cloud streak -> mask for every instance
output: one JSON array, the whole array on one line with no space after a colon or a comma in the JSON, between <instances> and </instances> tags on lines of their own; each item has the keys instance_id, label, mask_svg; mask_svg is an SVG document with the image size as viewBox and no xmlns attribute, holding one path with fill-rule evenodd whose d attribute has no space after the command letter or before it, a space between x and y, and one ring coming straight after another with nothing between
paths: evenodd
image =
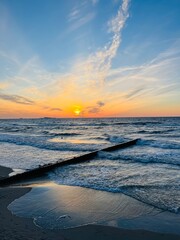
<instances>
[{"instance_id":1,"label":"cloud streak","mask_svg":"<svg viewBox=\"0 0 180 240\"><path fill-rule=\"evenodd\" d=\"M105 103L101 101L98 101L95 106L93 106L87 107L88 111L88 113L90 113L94 114L99 113L102 109L103 106L105 106Z\"/></svg>"},{"instance_id":2,"label":"cloud streak","mask_svg":"<svg viewBox=\"0 0 180 240\"><path fill-rule=\"evenodd\" d=\"M149 101L147 99L151 101L155 101L158 97L162 95L168 99L171 95L177 96L180 89L179 78L178 72L179 66L180 57L178 54L180 48L174 47L170 48L156 56L156 57L145 64L140 65L136 66L123 67L111 70L108 76L108 80L106 84L110 92L113 92L113 95L107 97L111 102L120 101L124 103L133 100L133 102L141 101L145 102Z\"/></svg>"},{"instance_id":3,"label":"cloud streak","mask_svg":"<svg viewBox=\"0 0 180 240\"><path fill-rule=\"evenodd\" d=\"M49 108L51 112L52 111L62 111L62 109L60 108Z\"/></svg>"},{"instance_id":4,"label":"cloud streak","mask_svg":"<svg viewBox=\"0 0 180 240\"><path fill-rule=\"evenodd\" d=\"M127 93L125 97L128 99L138 95L138 94L144 90L144 87L140 87L140 88L135 89L128 93L128 95Z\"/></svg>"},{"instance_id":5,"label":"cloud streak","mask_svg":"<svg viewBox=\"0 0 180 240\"><path fill-rule=\"evenodd\" d=\"M92 11L87 10L88 2L84 1L80 2L82 3L77 4L79 5L73 7L70 13L67 18L68 22L70 23L70 27L67 32L71 32L76 30L83 26L94 19L95 15L95 12L91 10ZM93 6L94 5L96 4L97 0L92 1Z\"/></svg>"},{"instance_id":6,"label":"cloud streak","mask_svg":"<svg viewBox=\"0 0 180 240\"><path fill-rule=\"evenodd\" d=\"M110 43L105 45L103 49L90 56L85 64L86 71L90 77L90 78L100 82L103 83L108 74L109 69L110 70L113 58L116 56L118 48L119 48L121 41L121 34L127 20L129 16L128 10L129 4L129 0L123 0L123 2L118 11L117 15L113 19L108 22L109 30L110 33L113 33L112 39Z\"/></svg>"},{"instance_id":7,"label":"cloud streak","mask_svg":"<svg viewBox=\"0 0 180 240\"><path fill-rule=\"evenodd\" d=\"M77 19L75 19L75 23L74 21L70 28L69 31L74 31L78 29L89 22L95 17L95 13L93 12L88 13L86 16L81 17Z\"/></svg>"},{"instance_id":8,"label":"cloud streak","mask_svg":"<svg viewBox=\"0 0 180 240\"><path fill-rule=\"evenodd\" d=\"M26 105L34 105L35 103L35 102L27 98L17 95L13 95L0 93L0 99L13 102L16 103Z\"/></svg>"}]
</instances>

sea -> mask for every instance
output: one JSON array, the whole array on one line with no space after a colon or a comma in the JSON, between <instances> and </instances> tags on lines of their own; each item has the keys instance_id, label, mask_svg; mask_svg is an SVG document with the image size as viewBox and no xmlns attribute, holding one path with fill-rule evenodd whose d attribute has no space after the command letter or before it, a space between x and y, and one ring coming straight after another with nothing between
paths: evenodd
<instances>
[{"instance_id":1,"label":"sea","mask_svg":"<svg viewBox=\"0 0 180 240\"><path fill-rule=\"evenodd\" d=\"M109 192L122 193L154 207L176 213L180 213L180 117L154 117L152 118L112 118L84 119L80 118L68 119L45 118L37 119L0 119L0 165L10 167L17 173L36 168L45 164L53 163L57 161L62 161L100 149L138 138L136 145L123 149L110 152L100 151L97 157L85 162L56 168L55 170L48 173L49 180L61 185L77 186Z\"/></svg>"}]
</instances>

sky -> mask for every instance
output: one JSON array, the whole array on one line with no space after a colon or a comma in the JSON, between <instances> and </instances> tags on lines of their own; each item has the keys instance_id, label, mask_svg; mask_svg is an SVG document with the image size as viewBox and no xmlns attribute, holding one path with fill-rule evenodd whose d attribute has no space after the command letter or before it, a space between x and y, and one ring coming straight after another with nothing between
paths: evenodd
<instances>
[{"instance_id":1,"label":"sky","mask_svg":"<svg viewBox=\"0 0 180 240\"><path fill-rule=\"evenodd\" d=\"M117 117L180 116L180 0L62 0L0 0L0 118L76 117Z\"/></svg>"}]
</instances>

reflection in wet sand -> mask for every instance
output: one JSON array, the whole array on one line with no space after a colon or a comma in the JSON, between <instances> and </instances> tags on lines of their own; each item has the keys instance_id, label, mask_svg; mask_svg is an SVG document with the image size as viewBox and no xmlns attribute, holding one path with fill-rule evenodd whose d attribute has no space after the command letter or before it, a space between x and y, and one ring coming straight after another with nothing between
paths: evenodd
<instances>
[{"instance_id":1,"label":"reflection in wet sand","mask_svg":"<svg viewBox=\"0 0 180 240\"><path fill-rule=\"evenodd\" d=\"M75 227L94 223L121 227L125 224L128 229L128 224L140 229L141 225L134 224L138 221L143 224L142 219L149 219L151 223L153 218L157 218L156 216L160 215L158 222L161 222L162 224L158 226L159 229L164 231L165 226L160 219L161 219L161 211L122 194L116 193L111 193L78 187L65 186L52 183L45 183L47 184L34 185L31 191L24 196L10 204L8 208L15 214L19 216L33 218L36 225L50 229L62 229ZM177 216L174 214L168 213L168 218L170 219L172 227L174 225L173 218ZM153 225L148 224L145 228L154 229ZM174 217L169 218L170 214ZM176 232L176 230L172 230L172 232Z\"/></svg>"}]
</instances>

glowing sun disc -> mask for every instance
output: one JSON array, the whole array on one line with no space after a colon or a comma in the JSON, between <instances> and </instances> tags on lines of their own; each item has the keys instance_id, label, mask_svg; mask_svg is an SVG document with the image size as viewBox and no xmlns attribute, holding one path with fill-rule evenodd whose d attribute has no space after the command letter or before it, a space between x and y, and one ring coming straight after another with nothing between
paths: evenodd
<instances>
[{"instance_id":1,"label":"glowing sun disc","mask_svg":"<svg viewBox=\"0 0 180 240\"><path fill-rule=\"evenodd\" d=\"M80 115L81 111L80 109L75 109L74 112L76 116Z\"/></svg>"}]
</instances>

